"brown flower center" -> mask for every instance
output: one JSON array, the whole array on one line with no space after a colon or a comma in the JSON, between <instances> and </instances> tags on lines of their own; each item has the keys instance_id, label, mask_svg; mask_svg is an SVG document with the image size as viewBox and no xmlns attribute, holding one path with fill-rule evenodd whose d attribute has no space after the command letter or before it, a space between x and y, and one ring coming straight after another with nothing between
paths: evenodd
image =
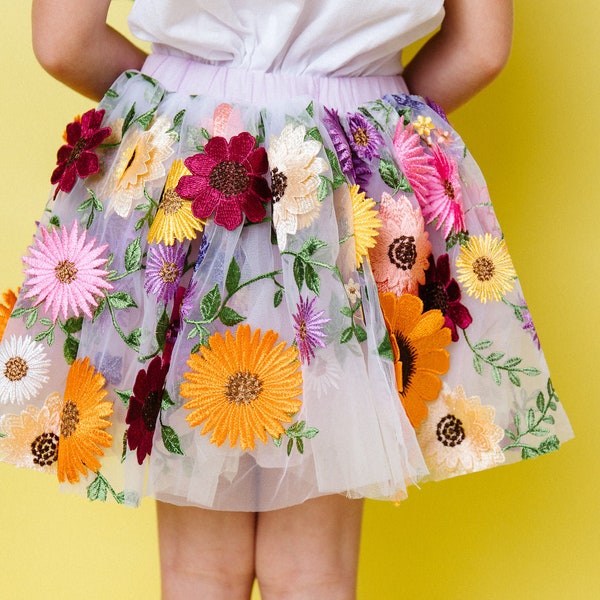
<instances>
[{"instance_id":1,"label":"brown flower center","mask_svg":"<svg viewBox=\"0 0 600 600\"><path fill-rule=\"evenodd\" d=\"M280 172L277 167L276 167L271 170L272 191L273 201L276 202L280 200L284 195L285 191L287 187L287 176L284 172Z\"/></svg>"},{"instance_id":2,"label":"brown flower center","mask_svg":"<svg viewBox=\"0 0 600 600\"><path fill-rule=\"evenodd\" d=\"M66 165L69 166L76 162L79 159L85 148L87 140L83 137L78 140L74 146L68 159Z\"/></svg>"},{"instance_id":3,"label":"brown flower center","mask_svg":"<svg viewBox=\"0 0 600 600\"><path fill-rule=\"evenodd\" d=\"M416 370L416 364L417 352L410 340L401 333L399 332L394 334L398 344L400 355L399 359L402 365L402 376L403 394L407 393L412 377Z\"/></svg>"},{"instance_id":4,"label":"brown flower center","mask_svg":"<svg viewBox=\"0 0 600 600\"><path fill-rule=\"evenodd\" d=\"M12 382L21 380L26 376L28 371L28 367L27 363L23 358L19 356L15 356L6 361L5 366L4 374L7 379Z\"/></svg>"},{"instance_id":5,"label":"brown flower center","mask_svg":"<svg viewBox=\"0 0 600 600\"><path fill-rule=\"evenodd\" d=\"M58 448L59 438L55 433L49 432L44 432L35 438L31 444L31 452L33 456L33 463L42 466L47 466L57 461L58 455Z\"/></svg>"},{"instance_id":6,"label":"brown flower center","mask_svg":"<svg viewBox=\"0 0 600 600\"><path fill-rule=\"evenodd\" d=\"M369 137L367 132L365 128L360 127L355 129L353 133L353 137L354 141L357 146L367 146L369 142Z\"/></svg>"},{"instance_id":7,"label":"brown flower center","mask_svg":"<svg viewBox=\"0 0 600 600\"><path fill-rule=\"evenodd\" d=\"M472 268L478 280L483 282L488 281L493 278L495 271L495 267L493 261L489 257L485 256L481 256L476 259L473 263Z\"/></svg>"},{"instance_id":8,"label":"brown flower center","mask_svg":"<svg viewBox=\"0 0 600 600\"><path fill-rule=\"evenodd\" d=\"M76 431L79 420L79 410L76 404L70 400L65 403L61 417L61 436L67 438L71 436Z\"/></svg>"},{"instance_id":9,"label":"brown flower center","mask_svg":"<svg viewBox=\"0 0 600 600\"><path fill-rule=\"evenodd\" d=\"M302 319L299 325L298 331L298 335L301 340L305 339L307 335L307 327L306 320Z\"/></svg>"},{"instance_id":10,"label":"brown flower center","mask_svg":"<svg viewBox=\"0 0 600 600\"><path fill-rule=\"evenodd\" d=\"M146 430L151 432L155 430L157 419L161 404L162 397L162 393L156 390L153 390L148 393L142 408L142 417Z\"/></svg>"},{"instance_id":11,"label":"brown flower center","mask_svg":"<svg viewBox=\"0 0 600 600\"><path fill-rule=\"evenodd\" d=\"M73 282L76 278L78 270L73 262L68 260L62 260L55 268L55 275L58 280L63 284L69 284Z\"/></svg>"},{"instance_id":12,"label":"brown flower center","mask_svg":"<svg viewBox=\"0 0 600 600\"><path fill-rule=\"evenodd\" d=\"M163 195L160 205L163 211L167 215L171 215L177 213L183 205L183 201L177 193L172 189L167 189Z\"/></svg>"},{"instance_id":13,"label":"brown flower center","mask_svg":"<svg viewBox=\"0 0 600 600\"><path fill-rule=\"evenodd\" d=\"M238 404L249 404L258 398L262 390L262 382L257 375L248 371L239 371L229 376L225 391L225 395L228 401Z\"/></svg>"},{"instance_id":14,"label":"brown flower center","mask_svg":"<svg viewBox=\"0 0 600 600\"><path fill-rule=\"evenodd\" d=\"M448 294L444 285L440 282L433 281L428 283L420 289L419 295L423 301L424 306L423 310L424 312L429 310L436 309L440 310L445 315L447 312L449 304Z\"/></svg>"},{"instance_id":15,"label":"brown flower center","mask_svg":"<svg viewBox=\"0 0 600 600\"><path fill-rule=\"evenodd\" d=\"M445 180L444 182L445 194L452 200L456 199L455 198L455 190L453 185L449 180Z\"/></svg>"},{"instance_id":16,"label":"brown flower center","mask_svg":"<svg viewBox=\"0 0 600 600\"><path fill-rule=\"evenodd\" d=\"M454 447L461 444L466 437L462 422L455 416L451 414L446 414L438 423L436 429L436 437L445 447Z\"/></svg>"},{"instance_id":17,"label":"brown flower center","mask_svg":"<svg viewBox=\"0 0 600 600\"><path fill-rule=\"evenodd\" d=\"M389 246L388 251L388 255L390 262L396 266L396 267L406 271L412 269L417 259L417 251L414 236L402 236L395 238Z\"/></svg>"},{"instance_id":18,"label":"brown flower center","mask_svg":"<svg viewBox=\"0 0 600 600\"><path fill-rule=\"evenodd\" d=\"M164 262L162 267L159 273L159 275L165 283L171 283L176 282L180 274L178 266L173 262Z\"/></svg>"},{"instance_id":19,"label":"brown flower center","mask_svg":"<svg viewBox=\"0 0 600 600\"><path fill-rule=\"evenodd\" d=\"M249 183L249 179L246 168L241 163L234 161L222 161L213 168L210 174L209 181L210 186L223 194L224 196L229 197L240 194L248 188Z\"/></svg>"}]
</instances>

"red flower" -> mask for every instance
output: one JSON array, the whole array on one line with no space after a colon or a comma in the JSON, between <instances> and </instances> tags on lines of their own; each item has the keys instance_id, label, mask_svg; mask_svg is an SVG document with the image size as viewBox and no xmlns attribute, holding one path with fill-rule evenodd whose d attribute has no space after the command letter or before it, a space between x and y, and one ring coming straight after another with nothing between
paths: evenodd
<instances>
[{"instance_id":1,"label":"red flower","mask_svg":"<svg viewBox=\"0 0 600 600\"><path fill-rule=\"evenodd\" d=\"M165 380L168 370L168 364L163 364L162 359L157 355L150 363L147 370L140 371L136 378L126 417L126 422L129 426L127 433L127 440L130 450L137 450L137 463L142 464L146 456L151 454L154 432L161 406Z\"/></svg>"},{"instance_id":2,"label":"red flower","mask_svg":"<svg viewBox=\"0 0 600 600\"><path fill-rule=\"evenodd\" d=\"M419 296L422 300L424 305L424 311L435 309L440 309L445 318L445 326L451 329L452 341L458 341L457 326L464 330L473 322L469 311L461 302L461 290L455 279L451 278L450 266L448 253L438 257L437 263L434 263L433 256L429 257L430 266L426 273L426 283L419 286Z\"/></svg>"},{"instance_id":3,"label":"red flower","mask_svg":"<svg viewBox=\"0 0 600 600\"><path fill-rule=\"evenodd\" d=\"M249 132L243 132L227 141L224 137L212 137L204 147L204 152L188 157L184 163L193 175L181 176L175 191L182 198L192 199L192 212L197 218L206 219L214 213L214 222L232 231L243 222L242 212L252 222L260 222L265 217L266 211L263 203L271 199L271 192L265 179L260 176L267 172L268 168L267 154L264 148L255 148L255 139Z\"/></svg>"},{"instance_id":4,"label":"red flower","mask_svg":"<svg viewBox=\"0 0 600 600\"><path fill-rule=\"evenodd\" d=\"M111 134L111 127L100 128L106 111L93 109L66 126L66 144L59 149L57 155L57 166L51 176L51 184L57 184L55 195L61 190L68 193L73 189L77 177L84 178L99 171L99 161L97 155L92 150Z\"/></svg>"}]
</instances>

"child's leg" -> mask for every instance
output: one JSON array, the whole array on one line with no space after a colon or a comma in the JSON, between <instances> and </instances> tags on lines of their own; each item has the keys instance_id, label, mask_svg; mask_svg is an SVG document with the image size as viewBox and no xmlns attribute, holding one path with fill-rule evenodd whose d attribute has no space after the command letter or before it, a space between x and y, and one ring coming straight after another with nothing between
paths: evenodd
<instances>
[{"instance_id":1,"label":"child's leg","mask_svg":"<svg viewBox=\"0 0 600 600\"><path fill-rule=\"evenodd\" d=\"M331 600L351 600L355 598L362 511L362 501L349 499L340 495L312 499L298 506L258 514L256 537L256 574L261 592L262 600L324 598Z\"/></svg>"},{"instance_id":2,"label":"child's leg","mask_svg":"<svg viewBox=\"0 0 600 600\"><path fill-rule=\"evenodd\" d=\"M157 507L163 600L191 600L195 599L228 600L249 600L254 578L254 553L256 517L254 513L212 511L191 507L184 507L158 502Z\"/></svg>"}]
</instances>

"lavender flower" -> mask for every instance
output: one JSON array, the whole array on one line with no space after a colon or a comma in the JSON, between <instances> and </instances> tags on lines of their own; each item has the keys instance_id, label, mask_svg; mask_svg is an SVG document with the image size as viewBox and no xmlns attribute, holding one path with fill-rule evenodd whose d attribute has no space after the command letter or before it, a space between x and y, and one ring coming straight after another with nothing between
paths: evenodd
<instances>
[{"instance_id":1,"label":"lavender flower","mask_svg":"<svg viewBox=\"0 0 600 600\"><path fill-rule=\"evenodd\" d=\"M296 334L296 340L300 354L301 361L310 364L310 359L315 357L315 347L327 347L323 340L327 336L323 330L323 325L331 320L322 316L325 311L323 310L317 312L314 307L317 298L309 299L304 300L300 295L300 301L297 305L298 312L292 316L295 322L294 327Z\"/></svg>"}]
</instances>

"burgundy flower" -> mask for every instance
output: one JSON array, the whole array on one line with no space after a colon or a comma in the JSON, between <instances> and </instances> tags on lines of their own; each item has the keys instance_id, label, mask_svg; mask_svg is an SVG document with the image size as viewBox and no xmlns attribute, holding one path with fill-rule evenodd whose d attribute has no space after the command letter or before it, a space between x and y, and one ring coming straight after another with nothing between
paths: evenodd
<instances>
[{"instance_id":1,"label":"burgundy flower","mask_svg":"<svg viewBox=\"0 0 600 600\"><path fill-rule=\"evenodd\" d=\"M51 175L51 184L58 184L54 196L61 190L67 193L73 189L77 178L84 178L99 171L99 163L98 156L93 150L105 140L111 133L111 127L101 127L105 111L92 109L84 114L81 119L68 124L66 130L66 144L59 149L57 155L57 166Z\"/></svg>"},{"instance_id":2,"label":"burgundy flower","mask_svg":"<svg viewBox=\"0 0 600 600\"><path fill-rule=\"evenodd\" d=\"M419 286L419 296L422 300L424 305L424 312L433 309L439 309L445 315L445 326L451 329L452 341L458 341L457 326L464 330L472 323L472 318L467 308L461 302L461 290L455 279L451 278L450 264L448 254L444 254L438 257L437 263L434 263L433 256L429 257L430 266L426 273L426 283Z\"/></svg>"},{"instance_id":3,"label":"burgundy flower","mask_svg":"<svg viewBox=\"0 0 600 600\"><path fill-rule=\"evenodd\" d=\"M249 132L243 132L227 141L225 138L216 136L210 139L204 147L204 152L196 154L186 159L184 163L192 174L181 177L175 191L180 197L192 200L192 212L197 218L206 219L214 213L214 222L232 231L242 223L244 213L250 222L260 222L265 217L266 211L263 203L269 201L272 196L266 180L261 176L267 172L268 166L267 154L264 148L255 148L256 139Z\"/></svg>"},{"instance_id":4,"label":"burgundy flower","mask_svg":"<svg viewBox=\"0 0 600 600\"><path fill-rule=\"evenodd\" d=\"M168 370L168 364L163 364L161 357L157 355L150 363L147 370L140 370L136 378L126 417L126 422L129 426L127 433L127 440L130 450L137 450L137 458L139 465L143 464L145 457L151 454L153 438L157 420L160 411L165 381Z\"/></svg>"}]
</instances>

